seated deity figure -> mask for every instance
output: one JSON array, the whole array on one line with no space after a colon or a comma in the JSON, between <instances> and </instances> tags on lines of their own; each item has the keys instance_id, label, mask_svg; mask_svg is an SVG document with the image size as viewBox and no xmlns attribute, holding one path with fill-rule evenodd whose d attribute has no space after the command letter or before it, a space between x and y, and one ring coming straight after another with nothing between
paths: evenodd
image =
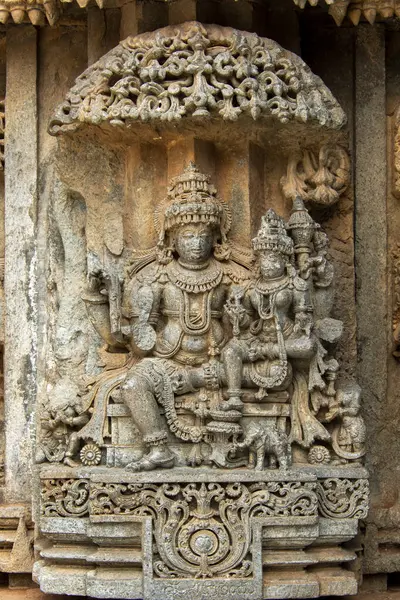
<instances>
[{"instance_id":1,"label":"seated deity figure","mask_svg":"<svg viewBox=\"0 0 400 600\"><path fill-rule=\"evenodd\" d=\"M309 401L310 381L318 381L321 387L326 387L319 371L323 364L322 357L317 355L322 348L313 332L313 308L309 285L298 274L294 264L294 252L293 241L287 233L284 220L271 209L264 215L259 233L253 240L253 248L257 263L258 273L240 298L235 297L235 291L229 298L225 308L233 324L234 337L226 346L222 354L227 380L228 392L231 398L244 386L260 388L255 397L261 400L271 391L286 390L292 386L292 440L308 447L315 438L330 439L327 430L312 414Z\"/></svg>"},{"instance_id":2,"label":"seated deity figure","mask_svg":"<svg viewBox=\"0 0 400 600\"><path fill-rule=\"evenodd\" d=\"M125 282L121 311L122 315L120 331L110 336L109 326L104 337L111 343L126 344L131 356L124 368L104 375L103 380L93 387L91 398L96 403L91 421L80 433L81 438L99 439L102 415L106 396L119 384L121 398L130 411L133 420L142 437L146 450L142 457L126 465L129 470L137 471L174 467L175 457L167 443L169 429L177 438L199 444L204 433L198 426L185 423L176 413L175 396L193 393L200 389L217 389L222 386L224 377L218 361L212 359L225 345L231 334L229 321L224 314L224 306L233 289L248 279L250 274L235 254L235 249L226 237L230 227L230 212L225 203L218 199L208 177L202 174L192 165L183 174L172 181L169 191L166 211L158 216L160 235L157 249L132 264L129 280ZM221 403L226 411L240 412L242 403L235 387ZM96 309L96 296L85 300ZM97 326L99 333L104 328Z\"/></svg>"}]
</instances>

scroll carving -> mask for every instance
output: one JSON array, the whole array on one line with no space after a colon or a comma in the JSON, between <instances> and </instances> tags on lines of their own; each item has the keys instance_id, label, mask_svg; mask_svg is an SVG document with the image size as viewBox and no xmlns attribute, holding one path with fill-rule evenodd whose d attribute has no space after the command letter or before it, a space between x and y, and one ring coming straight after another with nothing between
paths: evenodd
<instances>
[{"instance_id":1,"label":"scroll carving","mask_svg":"<svg viewBox=\"0 0 400 600\"><path fill-rule=\"evenodd\" d=\"M329 518L336 519L349 518L362 519L367 516L368 508L369 492L368 481L364 479L355 480L334 478L319 481L317 488L317 493L319 501L319 510L322 516Z\"/></svg>"},{"instance_id":2,"label":"scroll carving","mask_svg":"<svg viewBox=\"0 0 400 600\"><path fill-rule=\"evenodd\" d=\"M250 524L251 517L292 515L301 516L316 515L317 499L314 489L315 484L303 484L292 482L254 483L249 487L240 482L223 485L217 483L180 485L176 484L153 485L135 484L98 484L93 486L91 496L91 510L93 515L128 514L140 516L151 515L154 521L155 538L160 559L154 563L155 574L162 578L188 577L195 578L232 577L249 577L252 573L251 548L252 536Z\"/></svg>"},{"instance_id":3,"label":"scroll carving","mask_svg":"<svg viewBox=\"0 0 400 600\"><path fill-rule=\"evenodd\" d=\"M119 127L136 120L146 121L157 120L172 122L187 116L203 118L214 114L225 120L233 121L245 113L253 118L272 117L285 124L294 119L301 122L315 121L321 125L333 128L340 128L345 120L344 113L330 92L300 58L283 49L273 41L252 34L218 26L191 22L166 28L127 39L78 77L74 86L54 115L50 125L50 134L76 130L83 122L97 125L106 122Z\"/></svg>"},{"instance_id":4,"label":"scroll carving","mask_svg":"<svg viewBox=\"0 0 400 600\"><path fill-rule=\"evenodd\" d=\"M42 480L41 501L42 515L47 516L76 517L82 517L88 515L89 489L89 482L84 479L55 479L51 480Z\"/></svg>"},{"instance_id":5,"label":"scroll carving","mask_svg":"<svg viewBox=\"0 0 400 600\"><path fill-rule=\"evenodd\" d=\"M315 492L316 483L282 482L254 483L250 485L240 483L220 484L216 483L200 484L126 484L90 483L90 500L87 480L44 480L42 491L42 515L47 516L75 517L117 515L131 515L139 518L152 517L158 558L154 563L154 572L157 577L164 578L186 577L193 578L207 578L220 577L245 578L252 576L252 535L251 518L256 517L308 517L317 515L317 496Z\"/></svg>"},{"instance_id":6,"label":"scroll carving","mask_svg":"<svg viewBox=\"0 0 400 600\"><path fill-rule=\"evenodd\" d=\"M317 146L315 126L308 136L305 124L338 129L345 116L329 91L301 60L269 40L245 32L192 22L129 38L81 75L51 121L50 130L54 135L93 124L82 135L67 136L59 146L61 187L52 205L60 208L56 218L61 226L71 193L79 204L79 270L73 254L64 273L79 273L79 294L70 286L66 314L74 318L75 306L88 314L79 314L79 355L74 362L57 363L58 329L50 323L47 361L50 383L43 394L35 454L42 487L39 526L46 542L37 568L41 582L70 562L69 545L76 543L77 530L85 544L85 565L79 564L79 588L110 597L117 595L174 600L191 592L205 600L232 595L256 600L288 592L280 580L282 563L296 565L300 549L325 542L340 545L366 510L367 474L362 466L366 433L361 413L361 389L338 361L336 347L343 331L339 304L334 302L335 268L327 236L307 205L334 206L349 184L350 166L343 136L324 134ZM287 175L281 183L292 210L284 217L268 194L277 189L278 157L292 152L281 148L268 164L266 139L276 149L275 131L283 142L289 139L286 124L311 146L289 160ZM109 565L125 564L124 576L117 584L94 567L100 560ZM229 146L229 133L235 131L238 155L215 140L219 130ZM341 519L339 526L319 528L320 519ZM290 595L304 595L303 582L290 584ZM355 588L352 573L343 578L348 592ZM122 127L119 144L109 126ZM325 559L318 550L313 568ZM113 546L110 560L101 546ZM61 288L49 296L57 303ZM91 179L94 163L102 165ZM316 587L320 576L313 571Z\"/></svg>"}]
</instances>

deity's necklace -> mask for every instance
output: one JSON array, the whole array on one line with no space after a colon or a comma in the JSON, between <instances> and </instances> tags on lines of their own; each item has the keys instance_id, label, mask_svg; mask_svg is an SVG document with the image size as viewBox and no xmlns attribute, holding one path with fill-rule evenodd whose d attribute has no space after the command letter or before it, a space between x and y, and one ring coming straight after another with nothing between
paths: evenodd
<instances>
[{"instance_id":1,"label":"deity's necklace","mask_svg":"<svg viewBox=\"0 0 400 600\"><path fill-rule=\"evenodd\" d=\"M200 265L194 264L188 264L180 260L169 267L169 276L172 283L182 290L183 294L183 300L180 304L179 309L180 324L184 333L188 335L202 335L210 329L211 321L211 316L212 290L222 281L223 270L220 264L214 259ZM202 294L200 308L191 315L191 294Z\"/></svg>"},{"instance_id":2,"label":"deity's necklace","mask_svg":"<svg viewBox=\"0 0 400 600\"><path fill-rule=\"evenodd\" d=\"M168 270L169 277L172 283L182 290L189 293L196 293L209 291L215 288L221 282L223 274L222 266L216 260L212 260L201 265L195 265L179 262L175 262L171 264Z\"/></svg>"},{"instance_id":3,"label":"deity's necklace","mask_svg":"<svg viewBox=\"0 0 400 600\"><path fill-rule=\"evenodd\" d=\"M210 265L210 261L209 259L204 262L200 263L189 263L185 261L181 258L178 259L178 264L185 269L189 270L190 271L198 271L206 269Z\"/></svg>"},{"instance_id":4,"label":"deity's necklace","mask_svg":"<svg viewBox=\"0 0 400 600\"><path fill-rule=\"evenodd\" d=\"M273 279L266 280L259 277L255 284L255 288L259 293L264 294L270 294L275 293L284 289L290 284L290 280L289 275L285 274L281 276Z\"/></svg>"},{"instance_id":5,"label":"deity's necklace","mask_svg":"<svg viewBox=\"0 0 400 600\"><path fill-rule=\"evenodd\" d=\"M202 296L202 307L193 315L190 314L190 293L183 291L184 298L180 305L180 323L183 331L189 335L201 335L205 333L210 329L211 321L211 312L212 290L205 292Z\"/></svg>"},{"instance_id":6,"label":"deity's necklace","mask_svg":"<svg viewBox=\"0 0 400 600\"><path fill-rule=\"evenodd\" d=\"M288 371L288 364L284 338L280 322L278 317L275 313L275 303L277 293L289 285L289 277L285 276L277 280L273 280L276 284L273 289L269 288L268 292L260 290L259 281L258 279L255 289L259 298L258 312L262 320L269 320L273 319L277 337L279 368L274 375L268 376L261 374L257 368L257 363L251 363L250 370L250 376L253 382L260 388L264 390L279 387L285 381ZM268 295L268 308L264 309L264 303L265 295Z\"/></svg>"}]
</instances>

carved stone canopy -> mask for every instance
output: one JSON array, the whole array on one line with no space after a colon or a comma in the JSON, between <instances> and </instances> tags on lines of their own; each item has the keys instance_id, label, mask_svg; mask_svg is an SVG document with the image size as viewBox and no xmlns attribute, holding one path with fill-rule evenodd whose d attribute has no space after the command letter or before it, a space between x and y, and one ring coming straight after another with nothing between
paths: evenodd
<instances>
[{"instance_id":1,"label":"carved stone canopy","mask_svg":"<svg viewBox=\"0 0 400 600\"><path fill-rule=\"evenodd\" d=\"M197 22L188 22L182 24L127 38L78 77L63 102L56 110L51 120L49 130L52 135L74 131L84 124L128 127L130 123L140 121L176 122L182 119L212 117L227 121L234 121L245 115L257 120L264 118L274 119L284 124L291 122L313 123L336 130L346 122L344 112L330 91L299 57L281 47L274 41L253 34L215 25L204 25Z\"/></svg>"}]
</instances>

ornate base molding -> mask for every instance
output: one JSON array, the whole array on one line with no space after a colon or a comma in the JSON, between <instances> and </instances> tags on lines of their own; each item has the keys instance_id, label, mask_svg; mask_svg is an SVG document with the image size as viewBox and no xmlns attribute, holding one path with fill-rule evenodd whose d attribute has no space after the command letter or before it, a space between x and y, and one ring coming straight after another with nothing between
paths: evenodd
<instances>
[{"instance_id":1,"label":"ornate base molding","mask_svg":"<svg viewBox=\"0 0 400 600\"><path fill-rule=\"evenodd\" d=\"M331 467L295 467L289 471L217 471L213 469L179 469L131 475L122 470L50 467L41 468L40 479L41 489L39 559L35 565L34 574L44 593L70 593L107 598L136 598L167 600L186 597L188 593L207 600L219 595L247 599L311 597L351 594L357 591L356 576L346 567L356 555L340 545L356 536L359 519L365 517L368 503L368 482L364 468L348 468L344 478L343 470Z\"/></svg>"}]
</instances>

